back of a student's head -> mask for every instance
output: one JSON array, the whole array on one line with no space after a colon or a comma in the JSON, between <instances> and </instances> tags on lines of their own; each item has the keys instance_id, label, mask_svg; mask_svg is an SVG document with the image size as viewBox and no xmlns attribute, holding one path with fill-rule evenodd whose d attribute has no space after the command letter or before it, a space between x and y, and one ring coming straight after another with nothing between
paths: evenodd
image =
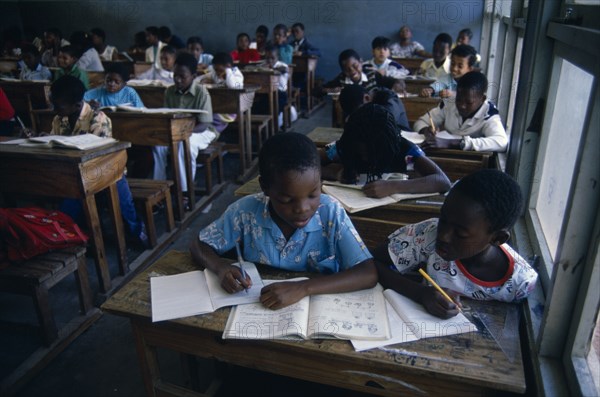
<instances>
[{"instance_id":1,"label":"back of a student's head","mask_svg":"<svg viewBox=\"0 0 600 397\"><path fill-rule=\"evenodd\" d=\"M175 65L178 66L183 67L187 69L193 74L195 73L197 64L197 60L192 54L185 52L183 52L178 55L177 56L175 60Z\"/></svg>"},{"instance_id":2,"label":"back of a student's head","mask_svg":"<svg viewBox=\"0 0 600 397\"><path fill-rule=\"evenodd\" d=\"M363 86L357 84L353 85L348 85L344 86L340 93L339 98L339 102L345 117L349 116L357 110L365 101L365 97L367 94L367 92Z\"/></svg>"},{"instance_id":3,"label":"back of a student's head","mask_svg":"<svg viewBox=\"0 0 600 397\"><path fill-rule=\"evenodd\" d=\"M162 26L158 28L158 36L161 41L165 42L167 40L166 39L170 38L172 34L170 28L169 28L166 26Z\"/></svg>"},{"instance_id":4,"label":"back of a student's head","mask_svg":"<svg viewBox=\"0 0 600 397\"><path fill-rule=\"evenodd\" d=\"M79 51L84 52L93 46L91 35L86 32L82 31L76 31L71 34L70 39L71 46L76 47Z\"/></svg>"},{"instance_id":5,"label":"back of a student's head","mask_svg":"<svg viewBox=\"0 0 600 397\"><path fill-rule=\"evenodd\" d=\"M101 39L101 40L103 43L106 39L106 34L104 30L100 28L94 28L90 30L90 34L91 32L92 36L96 36Z\"/></svg>"},{"instance_id":6,"label":"back of a student's head","mask_svg":"<svg viewBox=\"0 0 600 397\"><path fill-rule=\"evenodd\" d=\"M382 36L376 36L372 41L372 49L389 49L390 45L390 39L386 37Z\"/></svg>"},{"instance_id":7,"label":"back of a student's head","mask_svg":"<svg viewBox=\"0 0 600 397\"><path fill-rule=\"evenodd\" d=\"M476 61L477 57L477 52L471 45L457 45L451 52L451 54L454 58L454 56L467 59L469 67L473 67Z\"/></svg>"},{"instance_id":8,"label":"back of a student's head","mask_svg":"<svg viewBox=\"0 0 600 397\"><path fill-rule=\"evenodd\" d=\"M233 60L230 54L225 52L218 52L216 54L215 52L212 62L213 66L230 67L233 65Z\"/></svg>"},{"instance_id":9,"label":"back of a student's head","mask_svg":"<svg viewBox=\"0 0 600 397\"><path fill-rule=\"evenodd\" d=\"M66 116L63 109L71 107L82 102L85 92L85 88L82 82L78 78L68 75L58 78L51 86L50 93L50 97L55 109L59 115Z\"/></svg>"},{"instance_id":10,"label":"back of a student's head","mask_svg":"<svg viewBox=\"0 0 600 397\"><path fill-rule=\"evenodd\" d=\"M315 144L306 136L302 134L289 132L275 135L266 141L260 151L259 156L259 170L261 185L267 187L274 183L276 179L281 173L293 171L302 173L308 170L314 170L320 173L320 159Z\"/></svg>"},{"instance_id":11,"label":"back of a student's head","mask_svg":"<svg viewBox=\"0 0 600 397\"><path fill-rule=\"evenodd\" d=\"M459 193L475 202L480 206L489 224L490 231L509 230L516 222L520 215L523 208L523 196L519 185L511 176L499 170L487 169L483 169L466 176L461 179L454 185L449 194L455 194Z\"/></svg>"}]
</instances>

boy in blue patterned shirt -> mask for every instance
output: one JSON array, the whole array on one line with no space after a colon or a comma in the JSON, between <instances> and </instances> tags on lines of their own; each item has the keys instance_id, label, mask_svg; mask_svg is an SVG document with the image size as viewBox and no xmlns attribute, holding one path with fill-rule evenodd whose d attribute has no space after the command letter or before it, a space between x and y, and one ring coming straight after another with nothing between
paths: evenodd
<instances>
[{"instance_id":1,"label":"boy in blue patterned shirt","mask_svg":"<svg viewBox=\"0 0 600 397\"><path fill-rule=\"evenodd\" d=\"M222 263L218 256L232 249L239 239L242 243L243 257L247 260L291 271L312 271L331 275L292 283L287 282L271 284L261 290L261 302L268 308L277 309L290 305L309 295L345 292L374 287L377 275L371 256L342 207L337 201L321 193L320 160L314 143L303 134L288 133L275 135L264 144L259 156L259 180L263 193L245 197L231 205L221 217L202 230L191 246L191 253L195 262L218 274L223 288L231 294L251 286L252 280L243 277L238 267Z\"/></svg>"}]
</instances>

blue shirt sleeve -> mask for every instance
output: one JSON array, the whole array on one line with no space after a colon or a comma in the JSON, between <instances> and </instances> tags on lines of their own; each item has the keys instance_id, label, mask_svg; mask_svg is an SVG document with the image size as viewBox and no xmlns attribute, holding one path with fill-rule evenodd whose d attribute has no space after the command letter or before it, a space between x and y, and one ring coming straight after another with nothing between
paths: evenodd
<instances>
[{"instance_id":1,"label":"blue shirt sleeve","mask_svg":"<svg viewBox=\"0 0 600 397\"><path fill-rule=\"evenodd\" d=\"M84 101L88 102L92 100L97 100L99 96L99 90L98 88L94 88L85 92L84 97Z\"/></svg>"},{"instance_id":2,"label":"blue shirt sleeve","mask_svg":"<svg viewBox=\"0 0 600 397\"><path fill-rule=\"evenodd\" d=\"M129 88L128 93L128 97L129 101L132 105L133 106L139 108L144 107L144 105L139 95L135 89L130 87L125 87L126 89Z\"/></svg>"},{"instance_id":3,"label":"blue shirt sleeve","mask_svg":"<svg viewBox=\"0 0 600 397\"><path fill-rule=\"evenodd\" d=\"M235 242L239 240L241 236L241 232L239 222L239 201L230 205L224 213L217 219L200 231L199 236L199 240L209 245L220 255L230 250L235 246Z\"/></svg>"}]
</instances>

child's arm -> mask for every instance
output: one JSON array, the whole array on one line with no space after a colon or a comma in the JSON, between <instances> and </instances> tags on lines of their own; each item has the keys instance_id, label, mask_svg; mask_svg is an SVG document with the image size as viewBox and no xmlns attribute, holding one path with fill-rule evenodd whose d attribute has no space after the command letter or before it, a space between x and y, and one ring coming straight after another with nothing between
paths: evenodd
<instances>
[{"instance_id":1,"label":"child's arm","mask_svg":"<svg viewBox=\"0 0 600 397\"><path fill-rule=\"evenodd\" d=\"M445 120L445 114L442 107L446 105L441 101L440 105L424 114L414 123L413 129L419 133L426 136L433 135L443 127ZM433 122L433 128L431 127Z\"/></svg>"},{"instance_id":2,"label":"child's arm","mask_svg":"<svg viewBox=\"0 0 600 397\"><path fill-rule=\"evenodd\" d=\"M224 261L220 258L212 247L196 238L192 243L190 247L190 252L194 263L216 273L221 281L222 288L229 293L234 293L251 287L252 281L249 276L244 279L238 267L232 265Z\"/></svg>"},{"instance_id":3,"label":"child's arm","mask_svg":"<svg viewBox=\"0 0 600 397\"><path fill-rule=\"evenodd\" d=\"M465 144L463 150L486 151L503 152L506 150L508 143L508 138L499 115L493 115L484 123L481 132L484 137L474 138L470 136L465 136L464 139Z\"/></svg>"},{"instance_id":4,"label":"child's arm","mask_svg":"<svg viewBox=\"0 0 600 397\"><path fill-rule=\"evenodd\" d=\"M261 292L261 301L265 307L275 310L285 307L297 302L306 296L321 294L326 294L339 293L371 288L377 283L377 271L372 259L368 259L347 270L334 274L292 283L288 282L275 283L263 288Z\"/></svg>"}]
</instances>

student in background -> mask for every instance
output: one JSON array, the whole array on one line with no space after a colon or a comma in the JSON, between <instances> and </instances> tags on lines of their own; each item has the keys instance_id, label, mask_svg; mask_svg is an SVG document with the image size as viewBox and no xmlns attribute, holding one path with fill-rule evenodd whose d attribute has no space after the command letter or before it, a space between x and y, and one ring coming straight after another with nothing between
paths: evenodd
<instances>
[{"instance_id":1,"label":"student in background","mask_svg":"<svg viewBox=\"0 0 600 397\"><path fill-rule=\"evenodd\" d=\"M400 64L389 59L390 53L390 41L387 37L379 36L372 41L372 48L373 58L363 64L363 71L367 72L374 71L384 76L398 79L403 78L410 74L409 70L405 68Z\"/></svg>"},{"instance_id":2,"label":"student in background","mask_svg":"<svg viewBox=\"0 0 600 397\"><path fill-rule=\"evenodd\" d=\"M176 58L174 70L174 85L167 88L165 95L165 107L172 108L205 110L207 112L198 114L197 123L189 140L190 144L192 177L194 180L196 169L196 160L199 150L204 149L219 136L212 125L213 118L211 98L207 89L201 84L193 84L196 76L197 61L195 57L188 53L181 53ZM170 148L164 146L155 146L153 150L154 156L154 179L165 180L166 176L167 157ZM180 142L178 155L181 175L182 189L184 193L188 190L186 177L183 145ZM188 199L184 204L189 210L194 203L189 203Z\"/></svg>"},{"instance_id":3,"label":"student in background","mask_svg":"<svg viewBox=\"0 0 600 397\"><path fill-rule=\"evenodd\" d=\"M423 89L419 95L422 97L428 97L432 96L436 97L447 98L454 97L456 94L457 83L463 75L473 70L476 59L476 52L473 47L466 45L460 45L451 51L451 57L450 74L445 76L440 77L429 87Z\"/></svg>"},{"instance_id":4,"label":"student in background","mask_svg":"<svg viewBox=\"0 0 600 397\"><path fill-rule=\"evenodd\" d=\"M287 27L283 24L277 24L273 30L273 45L276 46L279 52L278 55L279 60L288 65L292 63L293 49L291 45L287 44Z\"/></svg>"},{"instance_id":5,"label":"student in background","mask_svg":"<svg viewBox=\"0 0 600 397\"><path fill-rule=\"evenodd\" d=\"M388 241L374 251L379 275L379 281L386 288L391 288L424 306L429 313L441 318L449 318L459 314L457 305L448 301L434 288L407 278L402 274L424 267L429 275L438 285L454 295L454 302L459 303L460 296L481 300L496 300L506 302L516 302L527 297L535 287L537 275L534 269L515 251L506 243L510 237L510 231L520 215L524 203L520 187L513 178L499 170L484 169L464 177L453 186L442 207L439 219L431 219L399 229L390 235Z\"/></svg>"},{"instance_id":6,"label":"student in background","mask_svg":"<svg viewBox=\"0 0 600 397\"><path fill-rule=\"evenodd\" d=\"M372 103L367 103L351 114L344 128L344 132L339 140L328 145L321 153L322 163L324 167L323 178L338 180L347 183L355 183L359 173L367 173L367 181L373 181L364 186L363 191L369 197L383 197L398 193L434 193L447 191L450 186L450 181L434 162L427 158L420 148L401 136L401 131L392 114L382 106ZM413 172L417 175L407 180L381 180L382 173L391 172Z\"/></svg>"},{"instance_id":7,"label":"student in background","mask_svg":"<svg viewBox=\"0 0 600 397\"><path fill-rule=\"evenodd\" d=\"M56 70L54 74L54 81L58 80L61 76L69 75L77 78L81 80L86 90L89 88L89 83L87 73L79 68L76 64L79 54L75 48L71 46L65 46L60 49L57 59L60 69Z\"/></svg>"},{"instance_id":8,"label":"student in background","mask_svg":"<svg viewBox=\"0 0 600 397\"><path fill-rule=\"evenodd\" d=\"M392 44L390 48L392 56L397 57L405 58L418 57L430 57L430 54L427 53L422 45L416 41L412 41L412 33L411 29L407 26L402 26L399 33L400 42Z\"/></svg>"},{"instance_id":9,"label":"student in background","mask_svg":"<svg viewBox=\"0 0 600 397\"><path fill-rule=\"evenodd\" d=\"M105 41L107 37L103 29L98 28L94 28L90 30L92 43L94 47L98 53L102 61L112 61L118 59L118 50L113 46L107 45Z\"/></svg>"},{"instance_id":10,"label":"student in background","mask_svg":"<svg viewBox=\"0 0 600 397\"><path fill-rule=\"evenodd\" d=\"M19 78L22 80L52 80L52 75L48 68L41 64L40 54L35 46L31 45L26 45L21 47L22 55L22 66Z\"/></svg>"},{"instance_id":11,"label":"student in background","mask_svg":"<svg viewBox=\"0 0 600 397\"><path fill-rule=\"evenodd\" d=\"M103 86L92 89L86 92L84 96L84 100L89 103L94 108L105 106L110 106L127 105L140 108L144 106L142 101L135 89L126 85L129 75L126 66L118 63L110 66L106 71L105 82Z\"/></svg>"},{"instance_id":12,"label":"student in background","mask_svg":"<svg viewBox=\"0 0 600 397\"><path fill-rule=\"evenodd\" d=\"M452 44L452 49L459 45L470 45L473 35L473 34L471 30L472 29L466 28L459 31L456 42ZM481 56L477 52L476 57L476 64L479 64L481 61Z\"/></svg>"},{"instance_id":13,"label":"student in background","mask_svg":"<svg viewBox=\"0 0 600 397\"><path fill-rule=\"evenodd\" d=\"M160 59L160 51L166 44L159 40L159 32L158 28L154 26L150 26L145 29L145 33L146 43L148 46L145 53L145 62L155 63L153 64L159 69L161 68Z\"/></svg>"},{"instance_id":14,"label":"student in background","mask_svg":"<svg viewBox=\"0 0 600 397\"><path fill-rule=\"evenodd\" d=\"M237 66L234 67L232 57L227 53L221 52L215 54L212 65L208 68L207 73L199 77L197 81L203 84L212 84L219 86L235 89L240 89L244 87L244 76ZM213 116L213 126L216 131L220 133L231 123L235 121L237 116L236 114L215 114Z\"/></svg>"},{"instance_id":15,"label":"student in background","mask_svg":"<svg viewBox=\"0 0 600 397\"><path fill-rule=\"evenodd\" d=\"M302 55L321 57L321 53L319 49L313 46L305 37L305 28L303 24L299 22L292 24L292 33L294 38L291 44L293 48L293 55L303 56Z\"/></svg>"},{"instance_id":16,"label":"student in background","mask_svg":"<svg viewBox=\"0 0 600 397\"><path fill-rule=\"evenodd\" d=\"M250 44L249 48L256 49L262 57L264 54L265 48L267 43L267 39L269 34L269 30L267 26L261 25L257 27L255 34L255 41Z\"/></svg>"},{"instance_id":17,"label":"student in background","mask_svg":"<svg viewBox=\"0 0 600 397\"><path fill-rule=\"evenodd\" d=\"M57 59L60 48L71 44L68 41L62 38L62 34L60 30L56 28L49 28L44 33L44 40L45 51L43 52L41 60L42 64L48 67L59 67Z\"/></svg>"},{"instance_id":18,"label":"student in background","mask_svg":"<svg viewBox=\"0 0 600 397\"><path fill-rule=\"evenodd\" d=\"M76 31L70 36L71 45L81 54L77 62L77 66L82 70L96 72L103 72L104 69L97 51L93 46L91 36L89 33L81 31Z\"/></svg>"},{"instance_id":19,"label":"student in background","mask_svg":"<svg viewBox=\"0 0 600 397\"><path fill-rule=\"evenodd\" d=\"M265 66L281 73L278 80L278 108L280 112L278 119L278 124L281 128L283 124L283 111L288 102L287 89L288 91L288 81L289 77L288 72L288 65L279 60L279 52L277 47L268 45L265 50Z\"/></svg>"},{"instance_id":20,"label":"student in background","mask_svg":"<svg viewBox=\"0 0 600 397\"><path fill-rule=\"evenodd\" d=\"M452 40L451 36L446 33L441 33L434 39L433 46L433 52L432 50L433 58L425 59L421 64L419 74L429 78L438 79L443 79L450 74L451 60L449 55L451 50Z\"/></svg>"},{"instance_id":21,"label":"student in background","mask_svg":"<svg viewBox=\"0 0 600 397\"><path fill-rule=\"evenodd\" d=\"M177 49L169 45L161 47L160 54L160 68L158 68L153 64L151 68L135 77L141 80L156 80L164 82L168 84L173 84L173 71L175 63Z\"/></svg>"},{"instance_id":22,"label":"student in background","mask_svg":"<svg viewBox=\"0 0 600 397\"><path fill-rule=\"evenodd\" d=\"M468 72L458 82L456 101L445 101L421 117L415 122L414 129L420 133L426 135L426 139L422 146L424 148L447 148L465 150L502 152L506 150L508 143L508 138L498 111L493 103L487 100L486 95L488 84L486 77L481 72ZM436 137L436 131L443 128L449 133L462 136L462 139L444 139ZM435 127L435 132L431 126L431 121Z\"/></svg>"},{"instance_id":23,"label":"student in background","mask_svg":"<svg viewBox=\"0 0 600 397\"><path fill-rule=\"evenodd\" d=\"M204 45L202 39L198 36L193 36L187 39L187 51L193 55L197 59L198 63L197 69L198 73L202 72L208 68L208 66L212 64L213 55L204 52Z\"/></svg>"},{"instance_id":24,"label":"student in background","mask_svg":"<svg viewBox=\"0 0 600 397\"><path fill-rule=\"evenodd\" d=\"M222 262L219 256L235 247L236 242L241 241L244 259L289 271L319 272L327 276L296 282L280 282L272 284L262 289L260 298L263 305L274 310L288 306L309 295L338 293L370 288L376 284L376 275L370 254L340 204L328 196L321 193L321 183L319 157L314 143L304 135L295 133L277 134L266 141L259 155L259 182L263 193L245 197L230 205L223 215L200 232L198 238L193 241L190 250L195 263L219 275L222 287L231 294L252 286L252 280L243 277L238 268Z\"/></svg>"},{"instance_id":25,"label":"student in background","mask_svg":"<svg viewBox=\"0 0 600 397\"><path fill-rule=\"evenodd\" d=\"M181 49L186 48L186 44L184 42L179 36L172 34L171 29L166 26L161 26L158 31L158 35L161 42L172 46L178 50Z\"/></svg>"},{"instance_id":26,"label":"student in background","mask_svg":"<svg viewBox=\"0 0 600 397\"><path fill-rule=\"evenodd\" d=\"M386 88L376 88L368 92L361 85L348 85L343 88L339 96L339 100L346 122L350 116L363 105L367 103L373 103L382 106L392 114L396 123L402 131L411 131L408 121L405 108L402 102L396 93Z\"/></svg>"},{"instance_id":27,"label":"student in background","mask_svg":"<svg viewBox=\"0 0 600 397\"><path fill-rule=\"evenodd\" d=\"M141 31L134 34L134 44L128 50L128 54L129 54L135 57L140 55L142 59L145 59L145 54L148 47L146 40L146 35L144 31ZM135 58L136 60L139 58Z\"/></svg>"},{"instance_id":28,"label":"student in background","mask_svg":"<svg viewBox=\"0 0 600 397\"><path fill-rule=\"evenodd\" d=\"M0 88L0 136L9 136L13 133L15 124L14 119L15 113L14 109L11 104L1 87Z\"/></svg>"},{"instance_id":29,"label":"student in background","mask_svg":"<svg viewBox=\"0 0 600 397\"><path fill-rule=\"evenodd\" d=\"M54 109L57 113L52 123L51 135L79 135L89 133L102 137L112 137L112 127L110 119L102 112L98 110L94 110L83 100L85 89L80 80L72 76L63 76L51 85L51 97ZM124 175L117 182L117 188L121 213L130 233L147 247L148 241L143 222L139 221L128 184ZM73 199L66 199L61 206L61 211L67 213L75 220L80 219L82 214L81 200Z\"/></svg>"},{"instance_id":30,"label":"student in background","mask_svg":"<svg viewBox=\"0 0 600 397\"><path fill-rule=\"evenodd\" d=\"M250 36L246 33L239 33L237 36L236 43L237 49L233 50L230 54L233 61L237 61L241 64L248 64L252 62L260 61L261 57L260 53L255 49L249 48L250 42Z\"/></svg>"}]
</instances>

